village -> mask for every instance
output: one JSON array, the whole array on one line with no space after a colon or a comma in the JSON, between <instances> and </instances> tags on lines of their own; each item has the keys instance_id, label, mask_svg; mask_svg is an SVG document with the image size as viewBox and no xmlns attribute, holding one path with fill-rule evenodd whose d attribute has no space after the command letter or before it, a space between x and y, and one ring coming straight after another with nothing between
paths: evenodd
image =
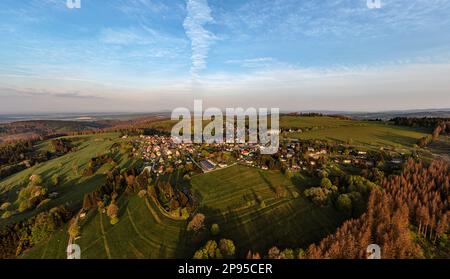
<instances>
[{"instance_id":1,"label":"village","mask_svg":"<svg viewBox=\"0 0 450 279\"><path fill-rule=\"evenodd\" d=\"M327 164L335 164L345 167L369 168L380 165L380 161L392 167L399 166L404 162L406 155L401 153L389 150L372 151L362 150L343 144L332 144L315 141L302 141L294 139L286 139L281 142L278 153L271 155L264 155L259 152L260 145L256 144L218 143L211 144L175 143L170 136L156 135L142 135L132 140L133 154L143 160L143 170L147 170L151 174L157 177L178 168L182 167L194 173L204 173L222 169L237 164L241 164L262 169L262 170L277 169L287 170L292 172L301 171L320 171Z\"/></svg>"}]
</instances>

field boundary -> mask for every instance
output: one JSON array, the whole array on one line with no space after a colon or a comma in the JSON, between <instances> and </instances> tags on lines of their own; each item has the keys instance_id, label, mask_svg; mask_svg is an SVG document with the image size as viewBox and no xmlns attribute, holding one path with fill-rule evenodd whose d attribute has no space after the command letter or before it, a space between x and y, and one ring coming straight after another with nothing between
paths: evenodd
<instances>
[{"instance_id":1,"label":"field boundary","mask_svg":"<svg viewBox=\"0 0 450 279\"><path fill-rule=\"evenodd\" d=\"M157 214L151 206L151 205L148 200L149 199L145 198L145 202L148 209L151 213L151 214L154 218L155 220L158 224L162 224L162 222L158 215Z\"/></svg>"},{"instance_id":2,"label":"field boundary","mask_svg":"<svg viewBox=\"0 0 450 279\"><path fill-rule=\"evenodd\" d=\"M107 241L106 237L106 233L104 229L103 222L102 213L99 213L100 217L100 227L104 244L104 246L108 259L109 259L113 258L111 256L109 247Z\"/></svg>"},{"instance_id":3,"label":"field boundary","mask_svg":"<svg viewBox=\"0 0 450 279\"><path fill-rule=\"evenodd\" d=\"M128 217L133 228L136 233L139 237L140 238L148 244L152 246L156 245L154 244L158 245L159 244L149 239L143 235L137 227L132 217L130 210L127 207L127 211Z\"/></svg>"}]
</instances>

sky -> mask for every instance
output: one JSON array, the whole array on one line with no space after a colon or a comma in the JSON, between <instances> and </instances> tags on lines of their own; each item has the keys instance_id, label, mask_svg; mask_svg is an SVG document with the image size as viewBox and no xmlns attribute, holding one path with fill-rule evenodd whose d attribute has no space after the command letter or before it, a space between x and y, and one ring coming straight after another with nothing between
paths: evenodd
<instances>
[{"instance_id":1,"label":"sky","mask_svg":"<svg viewBox=\"0 0 450 279\"><path fill-rule=\"evenodd\" d=\"M146 112L170 110L176 107L193 107L193 99L202 99L205 107L276 107L283 111L321 110L344 111L373 111L442 108L450 108L450 0L380 0L380 6L368 5L367 0L96 0L81 0L81 8L69 8L66 0L1 0L0 8L0 114L50 112Z\"/></svg>"}]
</instances>

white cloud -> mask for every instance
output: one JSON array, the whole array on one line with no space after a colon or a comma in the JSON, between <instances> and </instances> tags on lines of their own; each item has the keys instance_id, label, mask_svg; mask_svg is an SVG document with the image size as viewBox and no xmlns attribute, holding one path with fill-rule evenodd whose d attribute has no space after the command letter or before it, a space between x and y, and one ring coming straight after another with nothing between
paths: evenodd
<instances>
[{"instance_id":1,"label":"white cloud","mask_svg":"<svg viewBox=\"0 0 450 279\"><path fill-rule=\"evenodd\" d=\"M450 95L447 90L450 86L450 64L419 64L387 65L375 66L356 66L329 68L284 68L268 70L256 70L252 72L241 74L230 74L226 73L203 76L200 81L208 93L204 98L209 106L247 106L278 107L283 110L300 110L304 109L329 110L376 111L395 109L434 108L447 107L450 102Z\"/></svg>"},{"instance_id":2,"label":"white cloud","mask_svg":"<svg viewBox=\"0 0 450 279\"><path fill-rule=\"evenodd\" d=\"M296 67L271 69L255 69L246 73L236 74L225 73L219 74L205 74L198 78L205 93L202 97L206 106L225 107L278 107L282 110L324 110L373 111L448 107L450 96L447 91L450 86L450 64L415 63L372 66L355 66L328 68L300 68ZM176 107L193 105L189 77L170 78L158 81L150 80L144 84L133 83L132 87L123 87L123 83L100 84L89 81L70 79L65 80L51 79L30 80L30 77L4 77L0 76L0 94L3 100L0 104L0 111L25 111L34 109L38 101L48 112L57 109L68 111L76 111L85 109L119 111L158 111ZM98 106L96 96L101 98L102 106Z\"/></svg>"},{"instance_id":3,"label":"white cloud","mask_svg":"<svg viewBox=\"0 0 450 279\"><path fill-rule=\"evenodd\" d=\"M117 29L107 28L102 31L100 37L100 42L108 44L126 45L133 44L147 44L151 42L141 34L135 30L131 29Z\"/></svg>"},{"instance_id":4,"label":"white cloud","mask_svg":"<svg viewBox=\"0 0 450 279\"><path fill-rule=\"evenodd\" d=\"M218 23L228 28L234 33L234 37L243 38L249 35L252 39L277 36L281 38L294 38L299 35L309 36L313 37L330 35L340 37L381 37L391 30L397 31L408 32L432 26L448 26L450 19L447 15L450 9L450 0L382 0L382 9L368 9L365 0L339 0L327 1L305 0L301 1L295 0L249 0L233 10L228 10L216 15ZM253 36L256 31L258 36Z\"/></svg>"},{"instance_id":5,"label":"white cloud","mask_svg":"<svg viewBox=\"0 0 450 279\"><path fill-rule=\"evenodd\" d=\"M226 64L229 64L238 65L242 67L251 68L263 67L268 66L272 66L277 60L271 57L257 57L259 58L239 59L234 59L225 61Z\"/></svg>"},{"instance_id":6,"label":"white cloud","mask_svg":"<svg viewBox=\"0 0 450 279\"><path fill-rule=\"evenodd\" d=\"M201 70L206 68L206 61L211 44L217 39L215 35L209 31L203 26L214 21L211 15L211 10L206 0L187 0L187 16L183 24L186 34L191 41L192 54L191 59L192 60L191 73L195 80Z\"/></svg>"},{"instance_id":7,"label":"white cloud","mask_svg":"<svg viewBox=\"0 0 450 279\"><path fill-rule=\"evenodd\" d=\"M117 6L119 10L128 15L135 18L144 19L147 14L151 13L160 13L165 12L171 10L166 4L161 1L149 0L121 0Z\"/></svg>"}]
</instances>

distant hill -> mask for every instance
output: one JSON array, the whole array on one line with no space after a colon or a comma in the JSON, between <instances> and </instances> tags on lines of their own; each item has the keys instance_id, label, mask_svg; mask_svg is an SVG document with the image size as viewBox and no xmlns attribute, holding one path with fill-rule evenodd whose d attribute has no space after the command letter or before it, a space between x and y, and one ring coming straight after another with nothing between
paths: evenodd
<instances>
[{"instance_id":1,"label":"distant hill","mask_svg":"<svg viewBox=\"0 0 450 279\"><path fill-rule=\"evenodd\" d=\"M136 119L146 118L165 117L170 117L170 112L159 112L157 113L59 113L37 114L0 114L0 124L22 121L41 120L48 120L71 121L93 122L106 121L128 121Z\"/></svg>"},{"instance_id":2,"label":"distant hill","mask_svg":"<svg viewBox=\"0 0 450 279\"><path fill-rule=\"evenodd\" d=\"M70 121L44 120L33 120L29 121L22 121L0 124L0 143L16 140L36 139L54 134L62 134L66 133L100 129L110 127L112 125L105 122L92 122Z\"/></svg>"},{"instance_id":3,"label":"distant hill","mask_svg":"<svg viewBox=\"0 0 450 279\"><path fill-rule=\"evenodd\" d=\"M344 115L350 116L356 119L362 119L360 120L369 119L376 119L387 120L398 117L418 118L429 117L427 118L435 117L446 118L450 117L450 109L444 109L440 110L418 110L396 111L377 112L369 113L344 113Z\"/></svg>"},{"instance_id":4,"label":"distant hill","mask_svg":"<svg viewBox=\"0 0 450 279\"><path fill-rule=\"evenodd\" d=\"M163 113L155 113L153 114L120 114L100 115L96 114L88 115L53 115L31 116L24 115L22 116L0 116L0 144L17 140L37 139L57 134L63 134L93 130L108 129L123 129L133 127L146 127L155 122L159 122L167 119L167 114ZM14 121L11 119L17 119Z\"/></svg>"},{"instance_id":5,"label":"distant hill","mask_svg":"<svg viewBox=\"0 0 450 279\"><path fill-rule=\"evenodd\" d=\"M416 118L429 117L435 117L446 118L450 117L450 108L444 108L442 109L426 109L404 110L383 111L377 112L339 111L329 111L315 110L296 112L297 115L302 114L311 114L330 115L328 116L334 115L350 117L354 119L365 120L379 119L382 120L389 120L396 117L412 117Z\"/></svg>"}]
</instances>

